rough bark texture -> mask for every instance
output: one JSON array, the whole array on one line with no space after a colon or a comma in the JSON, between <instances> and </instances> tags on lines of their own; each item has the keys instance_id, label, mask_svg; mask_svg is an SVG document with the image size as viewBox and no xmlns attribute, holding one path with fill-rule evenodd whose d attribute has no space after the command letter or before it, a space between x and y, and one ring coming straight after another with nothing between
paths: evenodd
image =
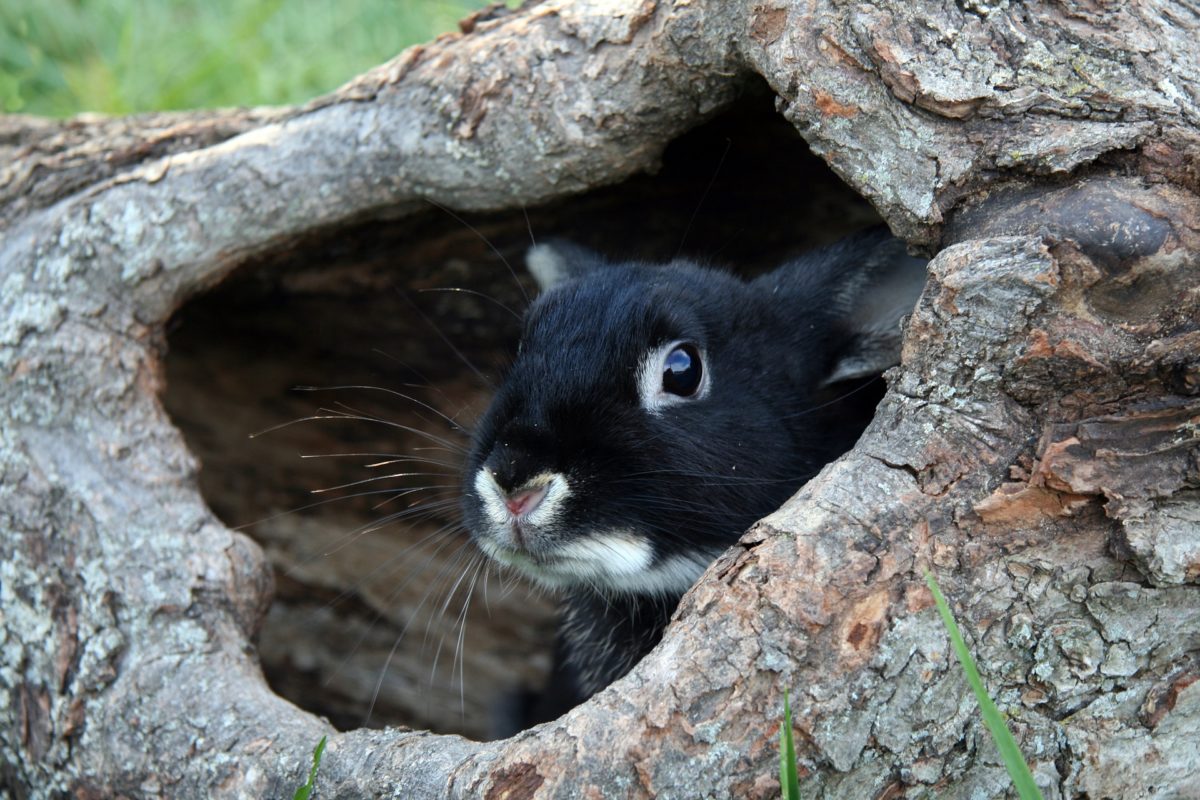
<instances>
[{"instance_id":1,"label":"rough bark texture","mask_svg":"<svg viewBox=\"0 0 1200 800\"><path fill-rule=\"evenodd\" d=\"M778 793L776 744L784 689L790 688L806 797L1004 797L1006 774L978 718L922 579L935 571L1047 797L1200 796L1200 200L1200 18L1189 3L1047 3L585 2L537 4L411 51L302 109L61 122L0 118L5 180L0 195L0 527L3 531L0 786L17 796L287 796L302 780L315 740L331 733L318 787L325 797L768 797ZM623 680L560 720L497 743L398 729L333 732L327 722L279 698L265 683L255 647L275 583L262 547L219 521L199 494L198 464L160 402L166 375L192 386L220 380L225 359L163 367L167 322L181 305L242 267L240 280L359 300L392 282L421 288L452 274L511 300L515 289L498 261L449 259L470 235L429 220L425 200L461 212L495 212L479 221L512 253L528 206L537 225L604 217L661 161L668 142L757 92L763 78L808 146L901 235L937 254L876 420L857 446L746 535L686 597L661 646ZM251 493L258 483L217 476L205 477L213 501ZM466 385L451 357L424 355L436 386ZM463 322L485 361L496 352L490 317ZM183 398L167 396L202 451L203 426ZM412 337L395 346L418 358L431 346L405 311ZM429 253L384 271L394 247ZM385 606L387 597L362 588L363 603ZM465 387L448 404L460 407L479 392ZM636 252L637 224L617 229ZM264 537L282 565L294 557ZM781 235L777 251L806 241Z\"/></svg>"}]
</instances>

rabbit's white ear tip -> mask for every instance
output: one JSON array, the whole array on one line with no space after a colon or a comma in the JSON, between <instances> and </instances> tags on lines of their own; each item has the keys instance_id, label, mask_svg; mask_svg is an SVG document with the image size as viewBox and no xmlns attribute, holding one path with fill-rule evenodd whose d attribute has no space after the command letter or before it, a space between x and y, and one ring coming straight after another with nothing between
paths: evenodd
<instances>
[{"instance_id":1,"label":"rabbit's white ear tip","mask_svg":"<svg viewBox=\"0 0 1200 800\"><path fill-rule=\"evenodd\" d=\"M541 291L546 291L569 277L566 260L563 254L553 246L548 244L535 244L526 252L526 267L537 283Z\"/></svg>"}]
</instances>

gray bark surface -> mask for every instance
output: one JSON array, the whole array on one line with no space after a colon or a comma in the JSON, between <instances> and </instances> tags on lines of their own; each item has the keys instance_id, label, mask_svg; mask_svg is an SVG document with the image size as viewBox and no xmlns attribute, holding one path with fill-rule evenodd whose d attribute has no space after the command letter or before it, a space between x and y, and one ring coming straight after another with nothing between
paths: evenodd
<instances>
[{"instance_id":1,"label":"gray bark surface","mask_svg":"<svg viewBox=\"0 0 1200 800\"><path fill-rule=\"evenodd\" d=\"M935 572L1046 797L1200 797L1200 155L1200 15L1188 2L1052 3L614 2L545 2L464 26L470 31L415 48L303 108L65 121L0 118L0 531L0 787L15 797L287 797L303 781L316 740L329 734L317 797L777 797L783 690L790 690L804 797L1006 797L1007 777L977 713L923 580ZM233 272L283 269L335 242L346 248L384 221L419 239L428 200L456 212L506 212L562 201L657 170L668 142L732 106L764 78L803 141L902 236L936 254L877 417L860 442L724 555L685 598L661 645L628 676L561 719L498 743L398 728L342 731L276 695L264 679L256 647L276 582L262 546L220 521L201 496L199 463L164 407L166 324L180 307ZM423 287L430 274L404 261L400 281ZM512 281L493 263L487 281Z\"/></svg>"}]
</instances>

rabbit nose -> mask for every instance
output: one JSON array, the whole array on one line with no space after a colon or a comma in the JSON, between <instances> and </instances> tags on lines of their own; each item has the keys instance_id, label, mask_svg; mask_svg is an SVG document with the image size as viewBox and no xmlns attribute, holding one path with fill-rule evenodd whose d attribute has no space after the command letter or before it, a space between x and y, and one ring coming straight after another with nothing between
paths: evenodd
<instances>
[{"instance_id":1,"label":"rabbit nose","mask_svg":"<svg viewBox=\"0 0 1200 800\"><path fill-rule=\"evenodd\" d=\"M508 495L505 499L505 505L510 513L515 517L523 516L533 512L543 500L549 488L548 484L536 488L519 490Z\"/></svg>"}]
</instances>

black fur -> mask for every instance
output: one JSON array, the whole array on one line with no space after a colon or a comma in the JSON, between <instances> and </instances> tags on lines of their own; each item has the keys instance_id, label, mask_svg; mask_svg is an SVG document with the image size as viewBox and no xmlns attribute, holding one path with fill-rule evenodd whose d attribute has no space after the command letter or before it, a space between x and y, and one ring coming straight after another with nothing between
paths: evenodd
<instances>
[{"instance_id":1,"label":"black fur","mask_svg":"<svg viewBox=\"0 0 1200 800\"><path fill-rule=\"evenodd\" d=\"M852 402L826 402L871 378L860 376L832 388L825 383L868 337L855 313L869 293L897 271L923 268L887 231L874 230L809 254L751 282L689 263L607 265L592 257L583 273L542 294L527 311L519 355L476 429L465 471L464 517L471 532L483 544L499 535L472 480L485 467L505 493L546 472L565 475L571 492L550 524L523 526L518 534L523 564L552 562L559 548L602 531L626 531L650 545L652 568L688 556L700 569L758 519L779 506L823 465L850 447L869 419L870 409ZM550 690L525 706L521 726L556 716L623 675L656 644L684 588L654 583L617 589L591 576L566 584L557 660ZM649 349L680 339L695 343L704 353L711 388L702 399L672 405L653 415L644 410L638 388L638 371ZM916 296L901 299L910 309Z\"/></svg>"}]
</instances>

